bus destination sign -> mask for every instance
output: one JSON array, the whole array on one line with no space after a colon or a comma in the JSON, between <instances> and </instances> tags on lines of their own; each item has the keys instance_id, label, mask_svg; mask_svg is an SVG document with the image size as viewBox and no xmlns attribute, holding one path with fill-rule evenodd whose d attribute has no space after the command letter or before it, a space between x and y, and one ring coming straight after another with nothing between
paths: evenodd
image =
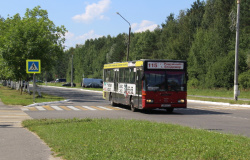
<instances>
[{"instance_id":1,"label":"bus destination sign","mask_svg":"<svg viewBox=\"0 0 250 160\"><path fill-rule=\"evenodd\" d=\"M174 69L179 70L184 69L184 63L176 62L148 62L147 68L150 69Z\"/></svg>"}]
</instances>

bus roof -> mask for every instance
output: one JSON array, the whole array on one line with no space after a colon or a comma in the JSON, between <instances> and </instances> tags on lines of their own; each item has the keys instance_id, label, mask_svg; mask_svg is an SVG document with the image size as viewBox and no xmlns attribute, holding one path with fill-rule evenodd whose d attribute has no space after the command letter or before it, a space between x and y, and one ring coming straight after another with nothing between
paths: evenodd
<instances>
[{"instance_id":1,"label":"bus roof","mask_svg":"<svg viewBox=\"0 0 250 160\"><path fill-rule=\"evenodd\" d=\"M179 62L186 63L186 61L182 60L160 60L146 59L143 59L134 61L122 62L117 62L106 64L104 64L104 69L119 68L135 67L138 67L143 66L143 65L145 61L154 62Z\"/></svg>"}]
</instances>

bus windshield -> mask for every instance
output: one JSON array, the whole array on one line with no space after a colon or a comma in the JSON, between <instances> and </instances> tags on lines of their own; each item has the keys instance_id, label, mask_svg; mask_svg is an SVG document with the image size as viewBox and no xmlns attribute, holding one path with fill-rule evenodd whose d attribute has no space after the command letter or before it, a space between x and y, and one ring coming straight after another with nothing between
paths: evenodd
<instances>
[{"instance_id":1,"label":"bus windshield","mask_svg":"<svg viewBox=\"0 0 250 160\"><path fill-rule=\"evenodd\" d=\"M186 79L185 72L183 71L145 71L144 86L144 90L147 91L186 91Z\"/></svg>"}]
</instances>

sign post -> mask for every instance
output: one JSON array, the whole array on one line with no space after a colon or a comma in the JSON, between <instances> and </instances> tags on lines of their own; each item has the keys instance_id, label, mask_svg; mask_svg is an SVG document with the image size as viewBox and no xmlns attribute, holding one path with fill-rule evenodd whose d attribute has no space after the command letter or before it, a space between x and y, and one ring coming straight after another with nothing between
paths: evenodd
<instances>
[{"instance_id":1,"label":"sign post","mask_svg":"<svg viewBox=\"0 0 250 160\"><path fill-rule=\"evenodd\" d=\"M35 80L35 76L36 72L37 74L41 73L41 64L40 60L26 60L26 73L31 74L33 74L33 103L35 103L35 91L36 87Z\"/></svg>"},{"instance_id":2,"label":"sign post","mask_svg":"<svg viewBox=\"0 0 250 160\"><path fill-rule=\"evenodd\" d=\"M33 75L33 103L35 103L35 92L36 88L35 79L35 72Z\"/></svg>"}]
</instances>

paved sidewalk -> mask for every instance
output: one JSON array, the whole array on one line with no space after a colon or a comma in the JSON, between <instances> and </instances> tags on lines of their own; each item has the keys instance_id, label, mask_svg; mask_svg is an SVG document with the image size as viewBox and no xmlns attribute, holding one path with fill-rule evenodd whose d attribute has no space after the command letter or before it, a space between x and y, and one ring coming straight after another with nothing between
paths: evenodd
<instances>
[{"instance_id":1,"label":"paved sidewalk","mask_svg":"<svg viewBox=\"0 0 250 160\"><path fill-rule=\"evenodd\" d=\"M8 106L4 105L0 100L0 159L3 160L52 160L61 159L59 158L55 158L51 155L52 153L49 147L37 136L31 132L21 126L21 122L26 119L32 119L18 107Z\"/></svg>"}]
</instances>

